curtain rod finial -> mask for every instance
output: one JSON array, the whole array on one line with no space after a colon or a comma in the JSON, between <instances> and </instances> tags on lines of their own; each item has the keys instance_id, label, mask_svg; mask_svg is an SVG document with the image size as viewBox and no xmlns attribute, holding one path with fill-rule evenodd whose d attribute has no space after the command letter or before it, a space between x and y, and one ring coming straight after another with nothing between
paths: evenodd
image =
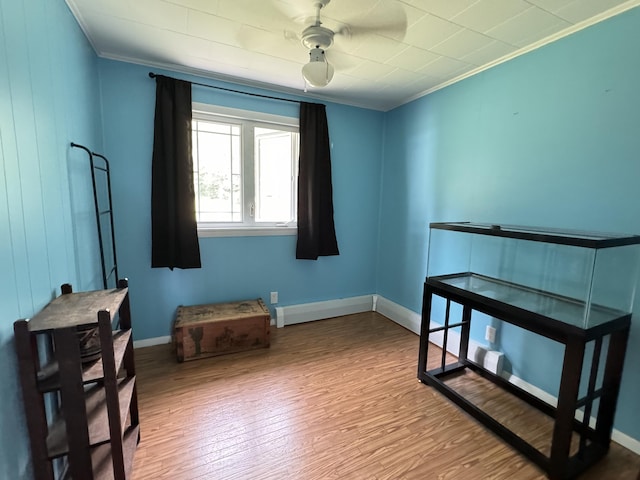
<instances>
[{"instance_id":1,"label":"curtain rod finial","mask_svg":"<svg viewBox=\"0 0 640 480\"><path fill-rule=\"evenodd\" d=\"M150 73L148 74L150 78L155 78L156 76L156 74L152 72L148 72Z\"/></svg>"}]
</instances>

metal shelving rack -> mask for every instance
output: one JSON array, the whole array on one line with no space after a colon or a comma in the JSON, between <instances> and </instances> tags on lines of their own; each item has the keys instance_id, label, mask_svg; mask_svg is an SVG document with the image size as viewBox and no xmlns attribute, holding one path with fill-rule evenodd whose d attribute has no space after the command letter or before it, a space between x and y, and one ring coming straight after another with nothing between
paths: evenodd
<instances>
[{"instance_id":1,"label":"metal shelving rack","mask_svg":"<svg viewBox=\"0 0 640 480\"><path fill-rule=\"evenodd\" d=\"M113 280L115 287L115 281L119 278L118 273L112 200L110 166L108 159L99 153L93 152L88 148L82 145L72 142L70 147L83 149L88 155L90 164L96 221L102 272L103 288L109 288L109 282ZM104 176L103 191L107 198L101 201L100 192L100 184L99 176ZM99 159L100 164L96 163L95 158ZM104 232L107 228L110 232ZM109 264L106 263L109 258ZM107 238L105 242L105 234Z\"/></svg>"}]
</instances>

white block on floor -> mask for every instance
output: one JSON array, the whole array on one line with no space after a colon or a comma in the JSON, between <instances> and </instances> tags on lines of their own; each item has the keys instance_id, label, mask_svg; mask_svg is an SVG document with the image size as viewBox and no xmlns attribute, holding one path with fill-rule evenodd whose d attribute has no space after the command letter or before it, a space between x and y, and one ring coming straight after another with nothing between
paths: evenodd
<instances>
[{"instance_id":1,"label":"white block on floor","mask_svg":"<svg viewBox=\"0 0 640 480\"><path fill-rule=\"evenodd\" d=\"M503 369L504 355L502 352L486 349L482 347L476 348L473 360L489 372L497 375L501 375Z\"/></svg>"}]
</instances>

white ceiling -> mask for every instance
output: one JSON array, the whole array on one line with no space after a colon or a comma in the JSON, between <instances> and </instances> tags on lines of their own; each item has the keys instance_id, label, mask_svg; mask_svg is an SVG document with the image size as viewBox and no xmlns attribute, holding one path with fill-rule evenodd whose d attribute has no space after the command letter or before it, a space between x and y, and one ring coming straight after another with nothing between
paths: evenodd
<instances>
[{"instance_id":1,"label":"white ceiling","mask_svg":"<svg viewBox=\"0 0 640 480\"><path fill-rule=\"evenodd\" d=\"M327 57L337 70L332 82L322 89L308 87L308 94L312 97L385 111L509 59L639 5L640 0L333 0L322 11L323 26L333 29L347 24L354 27L352 36L336 35L334 45L327 50ZM305 87L300 68L309 60L308 52L297 37L314 16L314 0L65 0L99 56L256 86L265 86L280 92L301 93ZM406 35L397 35L381 29L375 34L357 35L357 26L376 27L387 22L401 23L406 18Z\"/></svg>"}]
</instances>

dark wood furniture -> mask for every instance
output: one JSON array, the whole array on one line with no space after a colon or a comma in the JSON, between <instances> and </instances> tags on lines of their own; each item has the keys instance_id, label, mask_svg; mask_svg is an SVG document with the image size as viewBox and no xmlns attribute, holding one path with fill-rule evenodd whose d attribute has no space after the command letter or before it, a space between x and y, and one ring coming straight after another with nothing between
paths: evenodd
<instances>
[{"instance_id":1,"label":"dark wood furniture","mask_svg":"<svg viewBox=\"0 0 640 480\"><path fill-rule=\"evenodd\" d=\"M558 320L556 314L579 317L585 310L584 302L471 272L426 277L424 287L418 373L419 380L435 388L546 471L550 479L567 479L574 478L605 455L609 447L630 325L631 313L592 305L589 320L589 326ZM557 406L550 405L504 379L487 371L468 357L469 339L473 311L480 312L563 344L565 348ZM553 418L554 424L549 457L490 416L446 384L447 376L461 372L466 368L490 380ZM458 361L446 365L446 351L443 351L439 368L426 370L430 335L443 333L445 346L451 329L460 330L460 344ZM594 342L586 394L579 398L580 382L586 347L589 342ZM433 296L442 297L446 301L444 325L431 328ZM534 241L556 242L566 245L573 241L580 245L583 240L536 233ZM462 305L461 319L449 319L453 304ZM601 358L606 348L606 356L601 384L597 382ZM570 455L572 438L577 434L579 441L577 453ZM622 238L620 245L637 244L638 237ZM481 230L472 233L503 235L498 229ZM597 407L593 402L598 402L595 429L588 424ZM603 240L604 249L616 245L615 241L608 238ZM516 238L531 240L524 232L515 232ZM584 412L582 421L575 420L578 408ZM603 340L608 336L608 348L603 347ZM464 224L456 224L458 228L465 229ZM598 242L592 238L587 242Z\"/></svg>"},{"instance_id":2,"label":"dark wood furniture","mask_svg":"<svg viewBox=\"0 0 640 480\"><path fill-rule=\"evenodd\" d=\"M139 438L139 424L128 287L126 280L120 280L117 288L97 291L73 293L69 284L62 285L62 294L47 305L40 313L28 320L19 320L14 323L15 342L31 449L34 476L39 480L54 480L55 470L60 470L63 477L77 480L106 479L124 480L131 477L133 457ZM98 359L88 361L81 350L81 339L90 327L95 327L99 340ZM120 325L114 331L114 324Z\"/></svg>"}]
</instances>

